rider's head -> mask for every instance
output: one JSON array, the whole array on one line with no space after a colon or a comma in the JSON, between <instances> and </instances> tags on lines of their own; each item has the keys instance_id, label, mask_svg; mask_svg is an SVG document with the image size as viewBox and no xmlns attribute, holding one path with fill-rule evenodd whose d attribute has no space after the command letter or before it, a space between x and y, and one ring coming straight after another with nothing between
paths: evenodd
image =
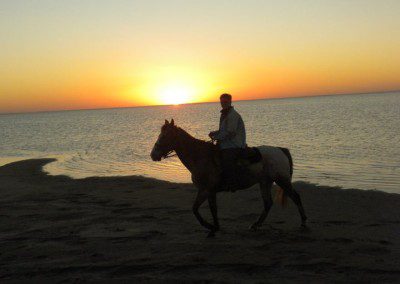
<instances>
[{"instance_id":1,"label":"rider's head","mask_svg":"<svg viewBox=\"0 0 400 284\"><path fill-rule=\"evenodd\" d=\"M230 107L231 107L232 101L232 96L229 94L225 93L221 95L220 98L221 107L224 109L226 109Z\"/></svg>"}]
</instances>

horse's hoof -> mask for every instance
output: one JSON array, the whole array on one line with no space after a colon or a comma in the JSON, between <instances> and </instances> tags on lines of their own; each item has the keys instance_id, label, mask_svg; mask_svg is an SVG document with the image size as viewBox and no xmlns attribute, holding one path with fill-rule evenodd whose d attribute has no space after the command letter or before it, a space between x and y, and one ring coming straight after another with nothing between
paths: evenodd
<instances>
[{"instance_id":1,"label":"horse's hoof","mask_svg":"<svg viewBox=\"0 0 400 284\"><path fill-rule=\"evenodd\" d=\"M309 227L305 224L301 224L300 229L301 232L310 232L311 231Z\"/></svg>"},{"instance_id":2,"label":"horse's hoof","mask_svg":"<svg viewBox=\"0 0 400 284\"><path fill-rule=\"evenodd\" d=\"M207 236L207 238L214 238L215 236L215 231L210 231Z\"/></svg>"},{"instance_id":3,"label":"horse's hoof","mask_svg":"<svg viewBox=\"0 0 400 284\"><path fill-rule=\"evenodd\" d=\"M252 224L251 226L250 224L249 230L254 231L254 232L258 230L259 228L260 227L256 224Z\"/></svg>"}]
</instances>

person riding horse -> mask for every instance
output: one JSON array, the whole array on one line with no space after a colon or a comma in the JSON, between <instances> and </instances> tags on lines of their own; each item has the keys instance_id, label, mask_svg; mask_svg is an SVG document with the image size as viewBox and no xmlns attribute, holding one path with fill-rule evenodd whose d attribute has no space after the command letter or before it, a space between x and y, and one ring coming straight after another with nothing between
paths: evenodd
<instances>
[{"instance_id":1,"label":"person riding horse","mask_svg":"<svg viewBox=\"0 0 400 284\"><path fill-rule=\"evenodd\" d=\"M222 186L226 190L234 192L238 189L238 185L236 169L236 163L241 149L246 148L246 133L244 123L242 118L232 105L232 95L224 93L220 97L220 101L222 109L219 125L219 130L210 132L209 136L212 140L216 140L221 151L221 157L222 175L223 181Z\"/></svg>"},{"instance_id":2,"label":"person riding horse","mask_svg":"<svg viewBox=\"0 0 400 284\"><path fill-rule=\"evenodd\" d=\"M150 154L152 161L158 161L170 157L171 152L175 151L178 158L191 174L191 178L193 183L198 190L195 200L192 207L193 214L202 226L210 230L208 236L212 238L219 229L219 224L216 195L223 190L221 183L220 165L216 162L216 158L219 153L215 151L216 145L200 139L196 139L183 129L176 125L172 118L170 123L167 119L161 127L161 130ZM293 161L290 151L286 148L264 145L256 146L261 158L259 160L253 161L245 167L247 174L241 175L240 184L238 189L246 189L257 183L259 184L261 196L263 200L264 208L257 220L250 227L251 230L256 230L261 227L269 212L273 203L271 192L272 184L275 183L283 190L282 201L287 197L291 198L297 207L301 218L301 226L305 228L307 218L299 195L293 187L292 183L293 169ZM213 220L213 225L203 218L199 211L200 207L207 199ZM225 131L229 133L229 127L225 126ZM225 132L221 129L221 135ZM238 136L238 131L235 136ZM221 139L221 142L226 140Z\"/></svg>"}]
</instances>

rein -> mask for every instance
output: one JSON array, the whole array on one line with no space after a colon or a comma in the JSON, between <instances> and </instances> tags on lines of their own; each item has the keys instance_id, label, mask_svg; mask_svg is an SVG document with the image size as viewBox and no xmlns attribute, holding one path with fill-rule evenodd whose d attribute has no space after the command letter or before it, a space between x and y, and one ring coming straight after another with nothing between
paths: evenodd
<instances>
[{"instance_id":1,"label":"rein","mask_svg":"<svg viewBox=\"0 0 400 284\"><path fill-rule=\"evenodd\" d=\"M163 156L164 160L165 159L172 157L177 156L176 152L175 154L171 154L175 151L173 150L172 150L170 151Z\"/></svg>"}]
</instances>

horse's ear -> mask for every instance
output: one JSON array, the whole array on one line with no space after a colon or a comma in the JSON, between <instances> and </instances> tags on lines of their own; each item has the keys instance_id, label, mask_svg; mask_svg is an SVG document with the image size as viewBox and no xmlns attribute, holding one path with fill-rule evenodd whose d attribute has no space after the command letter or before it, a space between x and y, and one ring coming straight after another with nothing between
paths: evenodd
<instances>
[{"instance_id":1,"label":"horse's ear","mask_svg":"<svg viewBox=\"0 0 400 284\"><path fill-rule=\"evenodd\" d=\"M171 123L170 123L173 127L174 125L174 119L171 119Z\"/></svg>"},{"instance_id":2,"label":"horse's ear","mask_svg":"<svg viewBox=\"0 0 400 284\"><path fill-rule=\"evenodd\" d=\"M169 124L168 120L165 119L165 125L168 125Z\"/></svg>"}]
</instances>

